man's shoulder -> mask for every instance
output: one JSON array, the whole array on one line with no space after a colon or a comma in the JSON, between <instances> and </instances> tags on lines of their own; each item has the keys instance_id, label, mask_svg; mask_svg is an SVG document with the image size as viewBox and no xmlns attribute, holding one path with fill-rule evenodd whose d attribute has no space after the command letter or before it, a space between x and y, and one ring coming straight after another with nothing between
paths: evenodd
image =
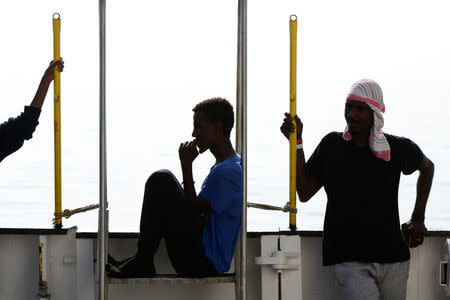
<instances>
[{"instance_id":1,"label":"man's shoulder","mask_svg":"<svg viewBox=\"0 0 450 300\"><path fill-rule=\"evenodd\" d=\"M385 136L388 142L391 147L394 146L408 144L416 144L411 139L406 137L394 135L392 134L384 133Z\"/></svg>"},{"instance_id":2,"label":"man's shoulder","mask_svg":"<svg viewBox=\"0 0 450 300\"><path fill-rule=\"evenodd\" d=\"M413 155L413 157L419 157L419 160L421 160L423 155L421 148L412 140L406 137L398 136L384 133L389 144L391 151L391 159L396 157L399 158L404 158Z\"/></svg>"},{"instance_id":3,"label":"man's shoulder","mask_svg":"<svg viewBox=\"0 0 450 300\"><path fill-rule=\"evenodd\" d=\"M323 139L338 139L336 138L342 139L343 137L343 132L332 131L325 135Z\"/></svg>"},{"instance_id":4,"label":"man's shoulder","mask_svg":"<svg viewBox=\"0 0 450 300\"><path fill-rule=\"evenodd\" d=\"M232 157L217 165L212 169L211 174L213 174L217 176L242 176L242 173L241 160L240 156L236 155L236 156Z\"/></svg>"},{"instance_id":5,"label":"man's shoulder","mask_svg":"<svg viewBox=\"0 0 450 300\"><path fill-rule=\"evenodd\" d=\"M340 142L344 141L343 138L343 133L341 132L334 131L330 132L323 137L320 143L320 144L325 145L335 145Z\"/></svg>"}]
</instances>

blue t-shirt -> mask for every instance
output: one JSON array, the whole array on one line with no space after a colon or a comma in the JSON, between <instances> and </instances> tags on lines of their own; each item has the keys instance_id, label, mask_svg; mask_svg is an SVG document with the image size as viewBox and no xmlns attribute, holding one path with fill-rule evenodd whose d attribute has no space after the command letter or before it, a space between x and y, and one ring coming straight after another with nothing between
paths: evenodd
<instances>
[{"instance_id":1,"label":"blue t-shirt","mask_svg":"<svg viewBox=\"0 0 450 300\"><path fill-rule=\"evenodd\" d=\"M240 226L242 206L242 177L241 158L239 155L235 155L214 166L205 180L199 195L210 203L211 209L208 214L209 220L206 226L203 230L203 244L206 257L211 261L215 267L216 271L221 273L229 270L239 232Z\"/></svg>"}]
</instances>

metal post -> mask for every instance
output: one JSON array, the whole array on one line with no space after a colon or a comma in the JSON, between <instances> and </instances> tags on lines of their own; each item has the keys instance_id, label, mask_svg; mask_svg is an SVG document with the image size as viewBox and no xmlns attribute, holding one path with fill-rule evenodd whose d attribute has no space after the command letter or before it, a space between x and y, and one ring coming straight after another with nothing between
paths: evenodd
<instances>
[{"instance_id":1,"label":"metal post","mask_svg":"<svg viewBox=\"0 0 450 300\"><path fill-rule=\"evenodd\" d=\"M236 274L237 272L236 295L239 300L247 300L246 266L247 252L247 148L247 70L247 0L238 0L238 35L237 58L237 84L236 117L236 150L241 156L242 160L243 182L243 201L241 221L241 232L239 242L239 253Z\"/></svg>"},{"instance_id":2,"label":"metal post","mask_svg":"<svg viewBox=\"0 0 450 300\"><path fill-rule=\"evenodd\" d=\"M99 173L100 179L99 204L98 243L98 257L97 261L98 271L98 300L107 300L107 289L105 269L106 262L108 226L107 209L107 196L106 147L106 119L105 74L105 14L106 0L99 0L99 25L100 71L100 116L100 130L99 137L100 151L99 155L100 165Z\"/></svg>"}]
</instances>

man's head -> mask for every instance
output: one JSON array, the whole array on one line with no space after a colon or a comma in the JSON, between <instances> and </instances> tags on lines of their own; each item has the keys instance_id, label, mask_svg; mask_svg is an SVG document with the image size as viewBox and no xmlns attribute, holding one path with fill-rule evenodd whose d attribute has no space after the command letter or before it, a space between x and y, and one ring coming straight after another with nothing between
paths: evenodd
<instances>
[{"instance_id":1,"label":"man's head","mask_svg":"<svg viewBox=\"0 0 450 300\"><path fill-rule=\"evenodd\" d=\"M384 123L383 114L385 110L382 91L379 85L375 81L368 79L363 79L353 84L347 97L345 108L345 118L347 122L347 126L342 137L347 141L351 140L352 136L360 134L360 137L364 137L361 134L368 135L370 148L376 157L386 161L390 161L390 146L382 130Z\"/></svg>"},{"instance_id":2,"label":"man's head","mask_svg":"<svg viewBox=\"0 0 450 300\"><path fill-rule=\"evenodd\" d=\"M348 130L352 135L363 134L369 134L370 131L373 125L373 111L366 103L354 100L347 100L345 106L345 117L347 124Z\"/></svg>"},{"instance_id":3,"label":"man's head","mask_svg":"<svg viewBox=\"0 0 450 300\"><path fill-rule=\"evenodd\" d=\"M231 130L234 124L234 113L232 105L225 99L221 98L210 98L199 103L193 108L194 116L194 128L192 134L196 141L200 152L202 153L221 140L225 139L229 139Z\"/></svg>"},{"instance_id":4,"label":"man's head","mask_svg":"<svg viewBox=\"0 0 450 300\"><path fill-rule=\"evenodd\" d=\"M374 112L377 111L384 112L384 107L382 91L379 85L375 81L368 79L363 79L353 84L347 97L345 107L345 117L350 134L354 134L369 133L373 126L374 122Z\"/></svg>"}]
</instances>

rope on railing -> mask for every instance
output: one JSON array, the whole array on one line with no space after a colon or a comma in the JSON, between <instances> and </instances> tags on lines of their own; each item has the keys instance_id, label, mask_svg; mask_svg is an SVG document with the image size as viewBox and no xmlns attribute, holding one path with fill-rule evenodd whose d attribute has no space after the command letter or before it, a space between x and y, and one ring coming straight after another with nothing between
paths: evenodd
<instances>
[{"instance_id":1,"label":"rope on railing","mask_svg":"<svg viewBox=\"0 0 450 300\"><path fill-rule=\"evenodd\" d=\"M292 213L297 213L297 209L295 208L291 208L289 202L286 203L284 207L275 206L271 205L257 203L247 202L247 207L249 207L266 210L272 210L285 212ZM78 208L72 210L66 209L62 212L55 212L54 214L55 218L53 219L53 223L55 223L56 218L63 218L63 217L67 219L71 217L72 215L92 210L99 208L99 204L92 204L94 205L89 205L84 207Z\"/></svg>"},{"instance_id":2,"label":"rope on railing","mask_svg":"<svg viewBox=\"0 0 450 300\"><path fill-rule=\"evenodd\" d=\"M297 213L297 209L295 208L291 208L289 202L286 203L284 207L280 207L271 205L256 203L247 202L247 207L249 207L266 210L272 210L286 212L293 213Z\"/></svg>"},{"instance_id":3,"label":"rope on railing","mask_svg":"<svg viewBox=\"0 0 450 300\"><path fill-rule=\"evenodd\" d=\"M99 204L92 204L94 205L89 205L84 207L78 208L72 210L66 209L62 212L56 212L54 213L55 219L54 217L53 222L54 224L57 218L59 219L63 218L63 217L67 219L73 215L79 213L88 211L99 208Z\"/></svg>"}]
</instances>

